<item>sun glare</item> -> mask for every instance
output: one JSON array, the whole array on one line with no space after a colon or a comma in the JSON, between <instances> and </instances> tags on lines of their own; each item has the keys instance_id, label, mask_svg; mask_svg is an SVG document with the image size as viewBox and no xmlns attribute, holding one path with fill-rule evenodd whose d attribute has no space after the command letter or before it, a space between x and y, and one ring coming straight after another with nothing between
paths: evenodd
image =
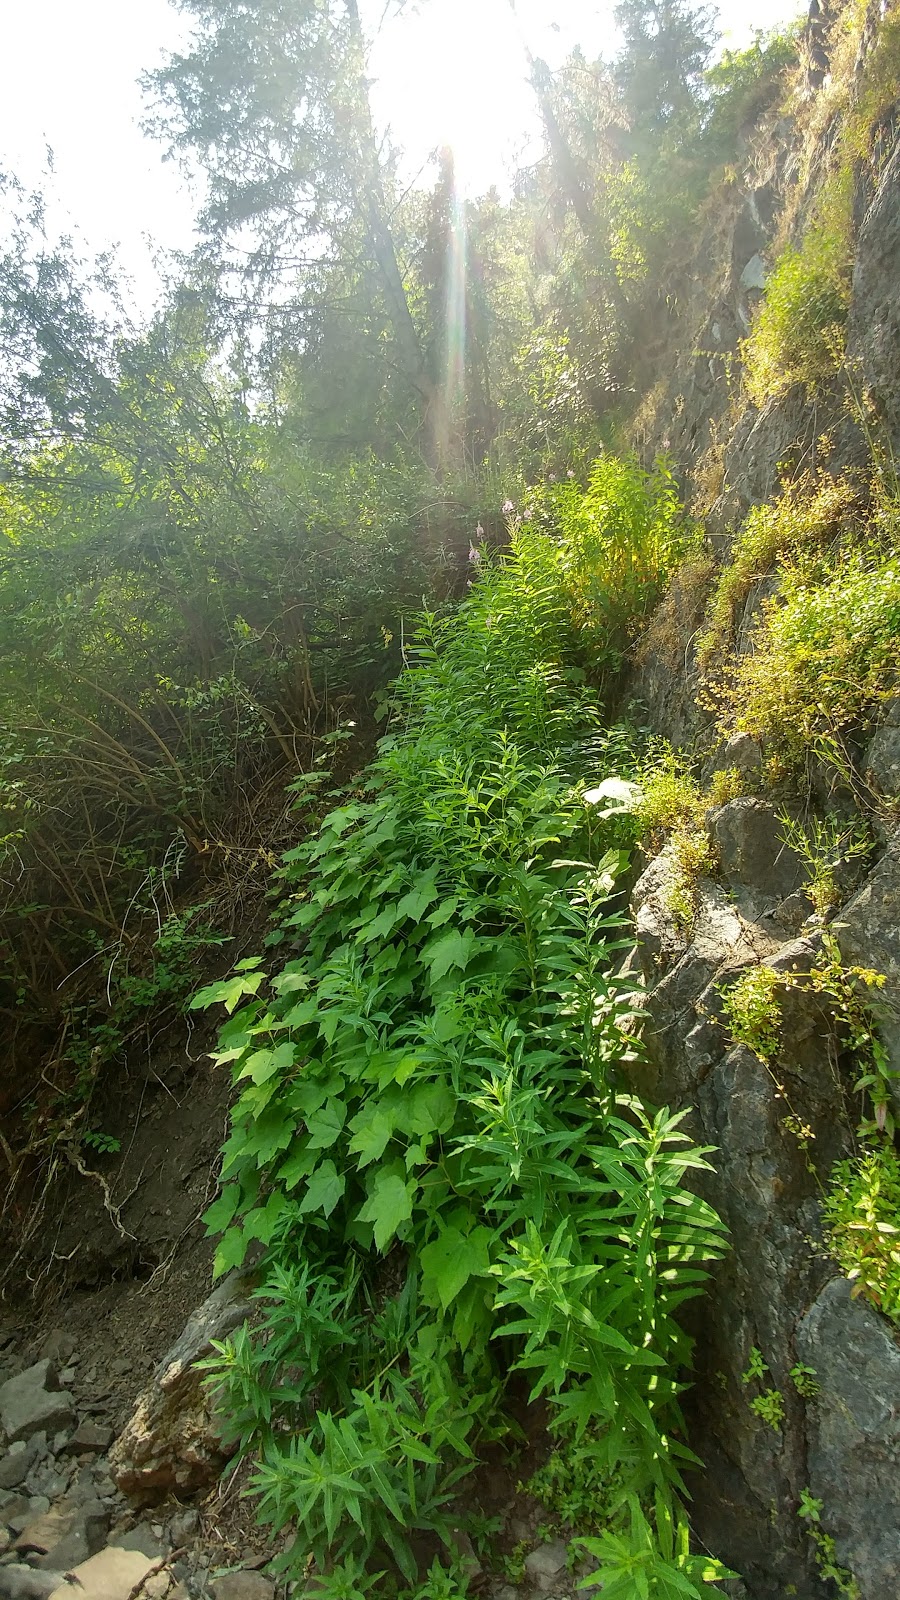
<instances>
[{"instance_id":1,"label":"sun glare","mask_svg":"<svg viewBox=\"0 0 900 1600\"><path fill-rule=\"evenodd\" d=\"M431 151L446 145L453 153L459 193L472 197L498 182L521 149L524 130L533 124L533 98L527 82L527 63L521 39L508 0L431 0L423 9L384 26L372 51L373 98L378 118L421 163Z\"/></svg>"}]
</instances>

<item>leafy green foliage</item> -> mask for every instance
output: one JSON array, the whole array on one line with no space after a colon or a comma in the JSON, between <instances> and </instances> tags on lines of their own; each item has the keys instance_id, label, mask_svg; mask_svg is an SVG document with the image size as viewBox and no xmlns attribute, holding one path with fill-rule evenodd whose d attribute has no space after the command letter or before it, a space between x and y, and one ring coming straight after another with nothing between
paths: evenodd
<instances>
[{"instance_id":1,"label":"leafy green foliage","mask_svg":"<svg viewBox=\"0 0 900 1600\"><path fill-rule=\"evenodd\" d=\"M807 826L802 824L783 811L779 816L783 838L805 864L809 874L805 890L817 914L824 920L840 902L846 887L841 881L840 872L849 863L863 859L871 854L873 847L872 835L864 819L843 823L834 818L811 818Z\"/></svg>"},{"instance_id":2,"label":"leafy green foliage","mask_svg":"<svg viewBox=\"0 0 900 1600\"><path fill-rule=\"evenodd\" d=\"M696 642L697 658L702 669L711 676L721 664L721 656L732 653L745 602L782 559L789 565L807 566L811 555L821 551L838 533L852 538L851 514L855 508L855 488L846 476L835 478L824 474L818 481L806 475L785 486L779 498L752 508L737 533L726 560L719 569L708 605L703 629Z\"/></svg>"},{"instance_id":3,"label":"leafy green foliage","mask_svg":"<svg viewBox=\"0 0 900 1600\"><path fill-rule=\"evenodd\" d=\"M754 1413L758 1417L776 1432L780 1431L784 1420L785 1412L783 1396L779 1390L771 1388L760 1395L753 1398L750 1402L750 1408Z\"/></svg>"},{"instance_id":4,"label":"leafy green foliage","mask_svg":"<svg viewBox=\"0 0 900 1600\"><path fill-rule=\"evenodd\" d=\"M424 617L396 691L392 722L365 783L325 818L318 834L285 856L279 922L269 942L287 958L270 976L256 960L197 999L230 1008L217 1051L239 1090L224 1154L222 1194L206 1217L220 1237L218 1271L240 1264L253 1240L263 1244L260 1331L239 1330L207 1365L236 1440L258 1459L254 1482L263 1521L295 1530L282 1564L365 1561L416 1578L409 1532L418 1528L451 1543L453 1492L485 1434L501 1426L504 1380L518 1370L550 1408L553 1432L581 1453L602 1498L610 1539L638 1540L654 1579L691 1593L722 1570L688 1557L680 1470L693 1459L679 1438L678 1375L690 1352L676 1315L723 1247L719 1221L683 1180L706 1163L668 1112L650 1113L617 1088L617 1071L635 1050L630 999L614 973L621 924L610 898L623 859L583 796L583 778L602 772L618 742L602 735L574 662L579 632L556 576L567 547L528 527L517 530L506 563L486 562L455 618ZM619 1545L599 1553L612 1582Z\"/></svg>"},{"instance_id":5,"label":"leafy green foliage","mask_svg":"<svg viewBox=\"0 0 900 1600\"><path fill-rule=\"evenodd\" d=\"M823 999L837 1051L847 1051L859 1074L853 1088L871 1102L872 1116L860 1122L861 1133L894 1133L895 1121L892 1106L892 1088L896 1075L879 1035L879 993L886 981L885 976L871 969L844 965L839 945L832 935L823 932L821 958L807 971L777 971L765 965L747 967L723 995L723 1011L734 1038L752 1049L770 1068L780 1049L781 994L796 989Z\"/></svg>"},{"instance_id":6,"label":"leafy green foliage","mask_svg":"<svg viewBox=\"0 0 900 1600\"><path fill-rule=\"evenodd\" d=\"M755 1380L762 1380L769 1371L768 1366L763 1357L762 1353L758 1347L754 1346L751 1349L747 1367L740 1377L742 1382L745 1386Z\"/></svg>"},{"instance_id":7,"label":"leafy green foliage","mask_svg":"<svg viewBox=\"0 0 900 1600\"><path fill-rule=\"evenodd\" d=\"M764 110L784 92L788 72L798 64L797 37L799 24L786 30L756 30L752 44L741 50L724 49L717 61L705 71L705 81L710 97L704 130L705 139L711 150L725 160L736 153L741 133L754 124Z\"/></svg>"},{"instance_id":8,"label":"leafy green foliage","mask_svg":"<svg viewBox=\"0 0 900 1600\"><path fill-rule=\"evenodd\" d=\"M594 464L585 490L573 480L529 491L522 514L530 524L554 530L560 540L558 574L593 670L603 683L611 683L625 661L640 624L654 606L673 571L696 536L683 517L671 472L661 461L650 474L642 472L635 461L606 454Z\"/></svg>"},{"instance_id":9,"label":"leafy green foliage","mask_svg":"<svg viewBox=\"0 0 900 1600\"><path fill-rule=\"evenodd\" d=\"M823 1209L829 1248L854 1284L854 1293L863 1295L895 1322L900 1323L900 1159L889 1143L878 1141L853 1160L838 1163L833 1170Z\"/></svg>"},{"instance_id":10,"label":"leafy green foliage","mask_svg":"<svg viewBox=\"0 0 900 1600\"><path fill-rule=\"evenodd\" d=\"M813 1548L817 1567L822 1578L833 1583L836 1591L845 1600L861 1600L860 1589L851 1572L838 1564L835 1538L823 1529L821 1518L825 1509L824 1502L814 1497L808 1489L802 1489L800 1495L799 1516L807 1525L807 1529Z\"/></svg>"},{"instance_id":11,"label":"leafy green foliage","mask_svg":"<svg viewBox=\"0 0 900 1600\"><path fill-rule=\"evenodd\" d=\"M816 1370L802 1362L798 1362L790 1369L790 1377L798 1394L805 1399L813 1399L819 1394L821 1386L818 1381Z\"/></svg>"},{"instance_id":12,"label":"leafy green foliage","mask_svg":"<svg viewBox=\"0 0 900 1600\"><path fill-rule=\"evenodd\" d=\"M728 1026L735 1040L751 1049L762 1059L770 1062L779 1051L781 1016L779 998L782 976L771 967L760 965L746 968L731 987L723 994L722 1005Z\"/></svg>"},{"instance_id":13,"label":"leafy green foliage","mask_svg":"<svg viewBox=\"0 0 900 1600\"><path fill-rule=\"evenodd\" d=\"M894 557L846 548L817 572L796 564L783 569L778 596L763 600L753 632L753 648L734 663L720 710L721 725L748 732L765 741L787 761L796 765L811 746L827 758L842 760L841 743L845 730L871 719L897 685L896 637L900 619L900 579Z\"/></svg>"},{"instance_id":14,"label":"leafy green foliage","mask_svg":"<svg viewBox=\"0 0 900 1600\"><path fill-rule=\"evenodd\" d=\"M804 235L798 247L785 249L768 279L762 307L743 349L747 394L760 407L798 382L810 389L837 372L843 356L843 331L849 306L852 239L853 169L848 162L833 175L822 196L817 221Z\"/></svg>"}]
</instances>

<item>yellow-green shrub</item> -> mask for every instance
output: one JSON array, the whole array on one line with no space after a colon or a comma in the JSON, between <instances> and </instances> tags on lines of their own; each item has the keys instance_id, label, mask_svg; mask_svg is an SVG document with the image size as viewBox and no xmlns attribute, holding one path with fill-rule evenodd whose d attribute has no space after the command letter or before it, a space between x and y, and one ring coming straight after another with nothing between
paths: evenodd
<instances>
[{"instance_id":1,"label":"yellow-green shrub","mask_svg":"<svg viewBox=\"0 0 900 1600\"><path fill-rule=\"evenodd\" d=\"M814 225L808 229L798 248L785 249L772 271L757 321L741 348L745 364L745 386L753 403L760 406L800 381L812 388L836 372L842 359L851 282L853 169L846 161L827 183Z\"/></svg>"},{"instance_id":2,"label":"yellow-green shrub","mask_svg":"<svg viewBox=\"0 0 900 1600\"><path fill-rule=\"evenodd\" d=\"M765 600L751 650L736 662L728 689L724 722L774 743L787 754L799 757L809 745L871 717L880 702L896 691L900 682L900 559L877 559L858 551L845 552L836 568L815 581L787 569L782 578L782 596Z\"/></svg>"},{"instance_id":3,"label":"yellow-green shrub","mask_svg":"<svg viewBox=\"0 0 900 1600\"><path fill-rule=\"evenodd\" d=\"M672 572L698 536L684 518L673 477L663 462L646 474L633 459L604 455L594 463L586 490L573 481L532 491L525 510L527 519L550 530L560 542L559 576L575 624L584 637L599 675L616 673L634 641L638 626L656 604Z\"/></svg>"},{"instance_id":4,"label":"yellow-green shrub","mask_svg":"<svg viewBox=\"0 0 900 1600\"><path fill-rule=\"evenodd\" d=\"M707 608L704 626L695 646L700 669L707 670L716 657L732 644L739 614L755 583L771 571L781 556L790 555L796 563L808 551L814 551L841 529L858 498L857 487L846 477L836 479L823 474L817 480L808 475L786 486L780 499L753 507L735 538L729 557L721 569Z\"/></svg>"}]
</instances>

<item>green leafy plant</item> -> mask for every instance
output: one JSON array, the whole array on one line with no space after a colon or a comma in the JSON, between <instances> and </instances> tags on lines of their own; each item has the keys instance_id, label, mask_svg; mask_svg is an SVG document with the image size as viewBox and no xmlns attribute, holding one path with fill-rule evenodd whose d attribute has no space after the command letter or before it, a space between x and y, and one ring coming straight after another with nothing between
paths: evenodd
<instances>
[{"instance_id":1,"label":"green leafy plant","mask_svg":"<svg viewBox=\"0 0 900 1600\"><path fill-rule=\"evenodd\" d=\"M745 1386L754 1381L761 1381L769 1371L768 1367L759 1348L754 1346L751 1349L747 1367L740 1377L742 1382Z\"/></svg>"},{"instance_id":2,"label":"green leafy plant","mask_svg":"<svg viewBox=\"0 0 900 1600\"><path fill-rule=\"evenodd\" d=\"M805 1399L811 1399L816 1397L820 1391L820 1386L815 1369L799 1361L790 1371L790 1377L798 1394Z\"/></svg>"},{"instance_id":3,"label":"green leafy plant","mask_svg":"<svg viewBox=\"0 0 900 1600\"><path fill-rule=\"evenodd\" d=\"M797 247L783 251L766 283L765 297L751 333L743 346L746 389L752 401L760 406L800 381L810 388L837 372L843 355L843 331L849 306L852 242L853 168L847 160L830 176L819 202L817 219Z\"/></svg>"},{"instance_id":4,"label":"green leafy plant","mask_svg":"<svg viewBox=\"0 0 900 1600\"><path fill-rule=\"evenodd\" d=\"M750 1410L776 1432L780 1431L785 1416L784 1399L782 1394L778 1389L770 1388L761 1395L750 1401Z\"/></svg>"},{"instance_id":5,"label":"green leafy plant","mask_svg":"<svg viewBox=\"0 0 900 1600\"><path fill-rule=\"evenodd\" d=\"M839 904L846 887L841 881L841 871L851 862L864 860L872 851L873 844L871 832L862 818L848 824L829 817L822 818L814 816L804 825L782 810L778 815L785 843L802 859L809 872L809 880L804 889L821 919L825 917Z\"/></svg>"},{"instance_id":6,"label":"green leafy plant","mask_svg":"<svg viewBox=\"0 0 900 1600\"><path fill-rule=\"evenodd\" d=\"M219 1241L217 1272L240 1264L253 1240L262 1243L259 1328L238 1330L205 1365L238 1448L254 1457L260 1519L291 1534L279 1565L294 1572L311 1551L320 1569L354 1559L419 1582L410 1534L419 1529L452 1546L454 1490L476 1460L479 1439L499 1428L509 1374L524 1374L563 1452L576 1448L603 1501L612 1575L620 1539L651 1545L654 1579L691 1594L723 1569L688 1555L680 1470L693 1459L680 1439L679 1376L690 1349L676 1316L723 1248L721 1224L685 1181L707 1162L667 1111L650 1112L618 1086L617 1073L636 1051L631 983L613 976L623 928L612 900L623 854L608 847L583 796L585 765L602 779L622 740L600 735L593 701L574 666L580 633L557 579L560 549L552 537L521 525L503 564L487 561L455 618L423 618L395 694L393 717L367 778L283 861L279 921L268 941L282 963L271 972L254 956L198 995L195 1004L223 1003L228 1014L215 1057L230 1065L238 1093L223 1157L223 1191L205 1217Z\"/></svg>"},{"instance_id":7,"label":"green leafy plant","mask_svg":"<svg viewBox=\"0 0 900 1600\"><path fill-rule=\"evenodd\" d=\"M827 1245L853 1284L853 1293L867 1298L895 1323L900 1323L900 1161L894 1148L886 1142L878 1142L851 1160L835 1164L823 1206Z\"/></svg>"},{"instance_id":8,"label":"green leafy plant","mask_svg":"<svg viewBox=\"0 0 900 1600\"><path fill-rule=\"evenodd\" d=\"M778 992L783 985L782 976L771 967L759 965L747 967L722 997L722 1005L727 1024L735 1040L751 1049L763 1060L771 1062L777 1054L780 1044L781 1015Z\"/></svg>"},{"instance_id":9,"label":"green leafy plant","mask_svg":"<svg viewBox=\"0 0 900 1600\"><path fill-rule=\"evenodd\" d=\"M849 1052L859 1074L853 1089L871 1101L872 1116L860 1122L861 1133L894 1133L895 1125L891 1091L897 1076L879 1034L878 996L886 977L870 969L845 965L837 941L828 932L822 934L822 958L807 971L779 971L764 965L748 967L722 997L724 1016L735 1039L751 1048L770 1068L780 1049L780 993L798 989L821 997L829 1009L835 1062L842 1051ZM799 1124L796 1131L806 1138L809 1132Z\"/></svg>"},{"instance_id":10,"label":"green leafy plant","mask_svg":"<svg viewBox=\"0 0 900 1600\"><path fill-rule=\"evenodd\" d=\"M798 1516L807 1526L807 1531L812 1544L819 1573L824 1580L833 1582L837 1592L845 1600L861 1600L860 1590L851 1572L837 1563L835 1538L826 1533L821 1524L824 1503L812 1495L809 1489L801 1490Z\"/></svg>"},{"instance_id":11,"label":"green leafy plant","mask_svg":"<svg viewBox=\"0 0 900 1600\"><path fill-rule=\"evenodd\" d=\"M736 535L732 546L717 575L696 645L697 662L707 676L706 697L710 699L710 683L722 669L735 645L736 630L744 607L754 591L784 560L806 568L811 557L838 534L856 533L853 513L857 507L858 489L850 477L805 474L785 485L777 499L752 507Z\"/></svg>"},{"instance_id":12,"label":"green leafy plant","mask_svg":"<svg viewBox=\"0 0 900 1600\"><path fill-rule=\"evenodd\" d=\"M711 802L702 792L694 776L682 758L668 747L651 752L640 775L640 794L635 809L639 826L652 848L659 849L666 842L671 868L665 891L666 905L679 929L688 935L693 925L698 899L699 878L714 869L715 858L706 827L706 814Z\"/></svg>"},{"instance_id":13,"label":"green leafy plant","mask_svg":"<svg viewBox=\"0 0 900 1600\"><path fill-rule=\"evenodd\" d=\"M593 673L608 687L619 671L635 638L637 626L657 602L669 577L698 537L683 517L672 473L662 460L648 475L634 461L607 454L593 464L586 490L569 481L531 493L525 509L532 524L554 530L561 540L558 574Z\"/></svg>"},{"instance_id":14,"label":"green leafy plant","mask_svg":"<svg viewBox=\"0 0 900 1600\"><path fill-rule=\"evenodd\" d=\"M729 678L722 725L751 733L797 765L811 749L827 758L847 730L873 719L883 701L897 690L896 636L900 621L900 575L894 557L845 549L817 575L794 568L783 568L779 596L763 600L753 632L753 650L740 656Z\"/></svg>"},{"instance_id":15,"label":"green leafy plant","mask_svg":"<svg viewBox=\"0 0 900 1600\"><path fill-rule=\"evenodd\" d=\"M81 1144L102 1154L117 1154L121 1149L121 1141L114 1136L101 1131L88 1130L81 1134Z\"/></svg>"}]
</instances>

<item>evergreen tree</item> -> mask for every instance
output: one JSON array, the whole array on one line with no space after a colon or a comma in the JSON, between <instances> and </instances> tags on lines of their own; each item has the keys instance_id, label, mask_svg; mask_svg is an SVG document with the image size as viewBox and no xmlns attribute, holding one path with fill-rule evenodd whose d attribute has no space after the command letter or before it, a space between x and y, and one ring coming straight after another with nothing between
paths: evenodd
<instances>
[{"instance_id":1,"label":"evergreen tree","mask_svg":"<svg viewBox=\"0 0 900 1600\"><path fill-rule=\"evenodd\" d=\"M359 298L348 292L348 274L364 281L369 312L382 317L392 363L415 398L427 446L433 451L444 430L442 392L431 380L421 332L415 320L393 225L392 166L373 125L366 78L366 45L356 0L181 0L181 8L193 16L197 26L187 52L175 55L146 81L158 98L150 127L199 160L208 178L208 199L201 217L205 259L211 265L218 293L236 273L240 282L231 300L238 322L251 285L250 314L270 313L270 323L296 344L310 339L309 315L323 307L330 289L345 307Z\"/></svg>"},{"instance_id":2,"label":"evergreen tree","mask_svg":"<svg viewBox=\"0 0 900 1600\"><path fill-rule=\"evenodd\" d=\"M689 0L619 0L613 15L623 36L623 47L615 66L615 78L636 142L645 148L662 137L665 145L682 144L691 137L699 125L703 91L703 75L713 47L715 35L715 17L711 7L690 5Z\"/></svg>"}]
</instances>

